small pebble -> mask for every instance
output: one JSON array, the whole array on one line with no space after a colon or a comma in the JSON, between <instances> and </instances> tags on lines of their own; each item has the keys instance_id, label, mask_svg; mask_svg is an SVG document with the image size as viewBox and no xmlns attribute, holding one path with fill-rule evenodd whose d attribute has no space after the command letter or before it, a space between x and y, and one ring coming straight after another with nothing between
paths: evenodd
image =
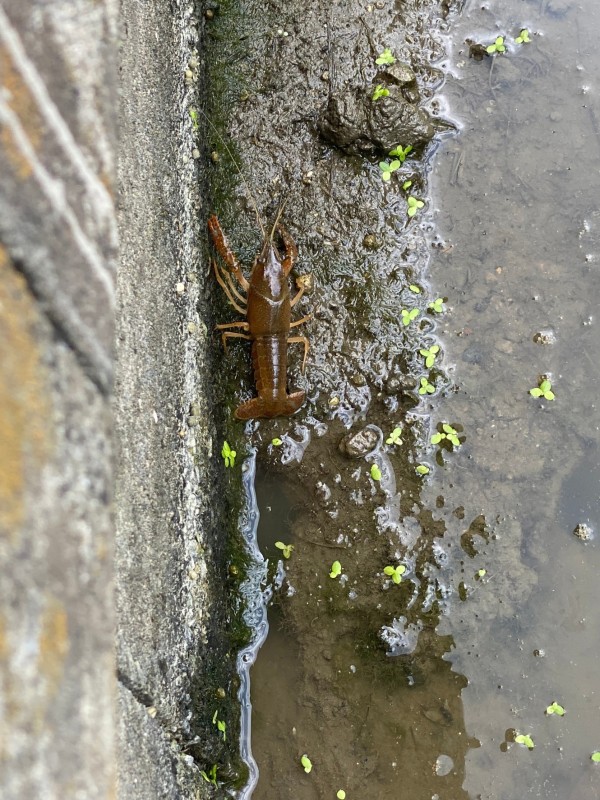
<instances>
[{"instance_id":1,"label":"small pebble","mask_svg":"<svg viewBox=\"0 0 600 800\"><path fill-rule=\"evenodd\" d=\"M205 13L205 17L207 20L211 20L213 19L215 15L213 10L211 9L206 9Z\"/></svg>"},{"instance_id":2,"label":"small pebble","mask_svg":"<svg viewBox=\"0 0 600 800\"><path fill-rule=\"evenodd\" d=\"M199 159L200 157L200 152L198 148L194 148L192 151L192 157L195 159Z\"/></svg>"},{"instance_id":3,"label":"small pebble","mask_svg":"<svg viewBox=\"0 0 600 800\"><path fill-rule=\"evenodd\" d=\"M185 284L182 282L178 282L175 287L176 291L178 294L182 294L185 290Z\"/></svg>"},{"instance_id":4,"label":"small pebble","mask_svg":"<svg viewBox=\"0 0 600 800\"><path fill-rule=\"evenodd\" d=\"M573 529L573 535L582 541L591 541L594 537L593 530L590 525L584 523L580 523Z\"/></svg>"}]
</instances>

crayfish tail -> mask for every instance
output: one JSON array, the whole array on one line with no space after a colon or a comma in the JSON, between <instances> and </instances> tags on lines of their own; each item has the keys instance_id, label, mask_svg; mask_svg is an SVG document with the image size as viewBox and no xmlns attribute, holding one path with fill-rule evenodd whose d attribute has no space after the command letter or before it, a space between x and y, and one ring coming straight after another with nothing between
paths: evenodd
<instances>
[{"instance_id":1,"label":"crayfish tail","mask_svg":"<svg viewBox=\"0 0 600 800\"><path fill-rule=\"evenodd\" d=\"M271 418L281 416L291 416L301 407L305 400L305 391L298 391L279 399L265 399L260 397L254 398L244 403L237 408L234 415L238 419L247 420L245 419Z\"/></svg>"}]
</instances>

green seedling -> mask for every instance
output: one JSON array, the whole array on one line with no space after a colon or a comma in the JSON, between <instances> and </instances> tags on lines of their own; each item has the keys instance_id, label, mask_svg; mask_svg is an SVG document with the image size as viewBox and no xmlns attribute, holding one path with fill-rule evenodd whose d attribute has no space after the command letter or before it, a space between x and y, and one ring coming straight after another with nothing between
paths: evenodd
<instances>
[{"instance_id":1,"label":"green seedling","mask_svg":"<svg viewBox=\"0 0 600 800\"><path fill-rule=\"evenodd\" d=\"M528 29L521 29L519 36L515 38L515 42L519 44L530 43L531 39L530 39Z\"/></svg>"},{"instance_id":2,"label":"green seedling","mask_svg":"<svg viewBox=\"0 0 600 800\"><path fill-rule=\"evenodd\" d=\"M402 434L402 427L395 427L386 440L386 444L394 445L398 445L402 444L401 434Z\"/></svg>"},{"instance_id":3,"label":"green seedling","mask_svg":"<svg viewBox=\"0 0 600 800\"><path fill-rule=\"evenodd\" d=\"M422 292L421 291L420 287L414 284L412 284L408 287L410 291L416 294L420 294Z\"/></svg>"},{"instance_id":4,"label":"green seedling","mask_svg":"<svg viewBox=\"0 0 600 800\"><path fill-rule=\"evenodd\" d=\"M547 400L551 401L555 399L555 396L551 389L552 389L551 381L547 379L540 380L539 387L535 387L529 390L530 395L536 398L543 397Z\"/></svg>"},{"instance_id":5,"label":"green seedling","mask_svg":"<svg viewBox=\"0 0 600 800\"><path fill-rule=\"evenodd\" d=\"M436 389L435 385L431 384L425 376L420 379L420 386L418 392L420 395L433 394Z\"/></svg>"},{"instance_id":6,"label":"green seedling","mask_svg":"<svg viewBox=\"0 0 600 800\"><path fill-rule=\"evenodd\" d=\"M236 451L231 449L227 441L224 441L222 449L221 454L224 460L225 466L226 468L230 467L234 467L235 463L235 459L237 454Z\"/></svg>"},{"instance_id":7,"label":"green seedling","mask_svg":"<svg viewBox=\"0 0 600 800\"><path fill-rule=\"evenodd\" d=\"M218 768L216 762L212 767L208 774L204 771L199 772L205 781L212 784L216 787L218 787L217 780L217 770Z\"/></svg>"},{"instance_id":8,"label":"green seedling","mask_svg":"<svg viewBox=\"0 0 600 800\"><path fill-rule=\"evenodd\" d=\"M278 437L276 437L272 439L271 443L272 445L277 447L282 445L283 443L282 439Z\"/></svg>"},{"instance_id":9,"label":"green seedling","mask_svg":"<svg viewBox=\"0 0 600 800\"><path fill-rule=\"evenodd\" d=\"M192 121L194 131L197 131L199 126L199 120L198 113L197 109L193 108L189 108L189 115Z\"/></svg>"},{"instance_id":10,"label":"green seedling","mask_svg":"<svg viewBox=\"0 0 600 800\"><path fill-rule=\"evenodd\" d=\"M565 712L565 708L555 701L550 705L546 708L546 714L551 715L564 716Z\"/></svg>"},{"instance_id":11,"label":"green seedling","mask_svg":"<svg viewBox=\"0 0 600 800\"><path fill-rule=\"evenodd\" d=\"M308 756L305 754L301 756L300 762L304 770L307 774L311 772L312 768L312 763Z\"/></svg>"},{"instance_id":12,"label":"green seedling","mask_svg":"<svg viewBox=\"0 0 600 800\"><path fill-rule=\"evenodd\" d=\"M420 315L420 311L417 307L409 310L407 309L401 309L402 325L407 326Z\"/></svg>"},{"instance_id":13,"label":"green seedling","mask_svg":"<svg viewBox=\"0 0 600 800\"><path fill-rule=\"evenodd\" d=\"M392 173L396 171L400 166L400 160L394 160L390 162L384 161L379 163L379 167L381 171L382 175L382 179L385 181L389 181Z\"/></svg>"},{"instance_id":14,"label":"green seedling","mask_svg":"<svg viewBox=\"0 0 600 800\"><path fill-rule=\"evenodd\" d=\"M590 757L591 757L592 762L596 763L600 763L600 751L596 751L592 753Z\"/></svg>"},{"instance_id":15,"label":"green seedling","mask_svg":"<svg viewBox=\"0 0 600 800\"><path fill-rule=\"evenodd\" d=\"M275 542L275 547L281 550L282 554L285 559L290 559L294 546L290 544L286 544L280 541Z\"/></svg>"},{"instance_id":16,"label":"green seedling","mask_svg":"<svg viewBox=\"0 0 600 800\"><path fill-rule=\"evenodd\" d=\"M416 470L415 470L419 475L424 476L430 473L430 469L427 465L423 464L419 464L416 468Z\"/></svg>"},{"instance_id":17,"label":"green seedling","mask_svg":"<svg viewBox=\"0 0 600 800\"><path fill-rule=\"evenodd\" d=\"M341 563L338 561L334 561L331 567L331 570L328 576L333 579L337 578L341 574L342 570ZM311 770L306 770L309 771Z\"/></svg>"},{"instance_id":18,"label":"green seedling","mask_svg":"<svg viewBox=\"0 0 600 800\"><path fill-rule=\"evenodd\" d=\"M412 186L412 181L410 180L408 180L404 182L402 186L402 189L406 191Z\"/></svg>"},{"instance_id":19,"label":"green seedling","mask_svg":"<svg viewBox=\"0 0 600 800\"><path fill-rule=\"evenodd\" d=\"M461 443L458 437L458 431L448 424L444 423L442 426L442 432L437 432L433 434L430 441L433 445L438 444L447 439L454 447L460 447Z\"/></svg>"},{"instance_id":20,"label":"green seedling","mask_svg":"<svg viewBox=\"0 0 600 800\"><path fill-rule=\"evenodd\" d=\"M424 201L418 199L411 195L409 195L407 199L408 208L407 212L409 217L412 217L418 212L416 211L424 207Z\"/></svg>"},{"instance_id":21,"label":"green seedling","mask_svg":"<svg viewBox=\"0 0 600 800\"><path fill-rule=\"evenodd\" d=\"M428 304L428 309L435 313L442 313L444 309L444 298L438 298Z\"/></svg>"},{"instance_id":22,"label":"green seedling","mask_svg":"<svg viewBox=\"0 0 600 800\"><path fill-rule=\"evenodd\" d=\"M226 723L222 720L218 720L218 709L214 713L212 720L213 724L215 724L220 732L222 733L223 741L227 740L226 739Z\"/></svg>"},{"instance_id":23,"label":"green seedling","mask_svg":"<svg viewBox=\"0 0 600 800\"><path fill-rule=\"evenodd\" d=\"M381 85L377 85L374 91L372 96L372 100L375 101L379 100L380 98L389 96L389 90L385 88Z\"/></svg>"},{"instance_id":24,"label":"green seedling","mask_svg":"<svg viewBox=\"0 0 600 800\"><path fill-rule=\"evenodd\" d=\"M487 574L487 570L482 568L477 571L477 578L481 579L482 578Z\"/></svg>"},{"instance_id":25,"label":"green seedling","mask_svg":"<svg viewBox=\"0 0 600 800\"><path fill-rule=\"evenodd\" d=\"M503 53L507 50L504 44L504 36L498 36L495 40L493 44L489 45L486 49L487 53L492 54Z\"/></svg>"},{"instance_id":26,"label":"green seedling","mask_svg":"<svg viewBox=\"0 0 600 800\"><path fill-rule=\"evenodd\" d=\"M515 737L515 743L520 744L527 746L528 749L531 750L535 747L532 737L528 734L517 734Z\"/></svg>"},{"instance_id":27,"label":"green seedling","mask_svg":"<svg viewBox=\"0 0 600 800\"><path fill-rule=\"evenodd\" d=\"M408 155L413 149L413 147L409 145L405 148L400 145L389 151L389 155L397 158L403 163Z\"/></svg>"},{"instance_id":28,"label":"green seedling","mask_svg":"<svg viewBox=\"0 0 600 800\"><path fill-rule=\"evenodd\" d=\"M394 64L396 60L391 51L390 48L385 48L379 55L375 61L376 65L390 65Z\"/></svg>"},{"instance_id":29,"label":"green seedling","mask_svg":"<svg viewBox=\"0 0 600 800\"><path fill-rule=\"evenodd\" d=\"M337 800L345 800L346 796L346 792L343 789L339 789L336 795Z\"/></svg>"},{"instance_id":30,"label":"green seedling","mask_svg":"<svg viewBox=\"0 0 600 800\"><path fill-rule=\"evenodd\" d=\"M438 354L440 350L440 346L434 345L427 349L420 349L419 352L425 359L425 366L430 369L434 364Z\"/></svg>"},{"instance_id":31,"label":"green seedling","mask_svg":"<svg viewBox=\"0 0 600 800\"><path fill-rule=\"evenodd\" d=\"M373 463L371 466L370 471L371 478L376 481L380 481L382 476L381 470L377 464Z\"/></svg>"},{"instance_id":32,"label":"green seedling","mask_svg":"<svg viewBox=\"0 0 600 800\"><path fill-rule=\"evenodd\" d=\"M389 565L383 569L385 575L392 578L393 583L397 585L401 583L402 578L401 577L406 571L406 567L403 565L399 565L396 567Z\"/></svg>"}]
</instances>

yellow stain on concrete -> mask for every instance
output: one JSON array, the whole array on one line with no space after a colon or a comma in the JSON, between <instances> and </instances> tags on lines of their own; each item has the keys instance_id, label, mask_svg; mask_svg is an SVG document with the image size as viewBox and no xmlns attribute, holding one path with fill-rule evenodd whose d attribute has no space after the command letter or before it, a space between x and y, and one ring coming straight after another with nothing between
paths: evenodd
<instances>
[{"instance_id":1,"label":"yellow stain on concrete","mask_svg":"<svg viewBox=\"0 0 600 800\"><path fill-rule=\"evenodd\" d=\"M0 506L0 538L16 543L25 515L25 497L27 484L37 478L51 451L51 420L47 400L48 389L36 335L36 324L39 318L38 310L24 278L14 267L4 248L0 245Z\"/></svg>"},{"instance_id":2,"label":"yellow stain on concrete","mask_svg":"<svg viewBox=\"0 0 600 800\"><path fill-rule=\"evenodd\" d=\"M32 148L37 151L42 139L44 125L35 100L6 49L0 47L0 89L3 93L5 101L17 116L22 127L25 131ZM30 177L33 167L29 160L25 157L13 138L13 134L6 125L0 125L0 145L12 164L19 179L24 180Z\"/></svg>"},{"instance_id":3,"label":"yellow stain on concrete","mask_svg":"<svg viewBox=\"0 0 600 800\"><path fill-rule=\"evenodd\" d=\"M44 699L46 703L50 702L56 695L63 677L65 663L70 647L67 613L63 605L54 598L49 598L45 609L42 615L39 636L38 674L45 680Z\"/></svg>"}]
</instances>

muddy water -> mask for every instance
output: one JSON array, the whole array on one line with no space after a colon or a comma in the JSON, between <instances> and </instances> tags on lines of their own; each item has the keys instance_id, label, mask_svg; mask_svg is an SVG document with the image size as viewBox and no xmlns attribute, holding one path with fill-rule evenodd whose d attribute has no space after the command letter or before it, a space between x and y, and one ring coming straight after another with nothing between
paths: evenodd
<instances>
[{"instance_id":1,"label":"muddy water","mask_svg":"<svg viewBox=\"0 0 600 800\"><path fill-rule=\"evenodd\" d=\"M571 533L579 523L598 527L598 350L600 105L598 84L600 16L590 0L578 5L564 0L463 3L395 3L224 5L212 24L213 86L220 82L219 102L208 107L242 162L262 217L287 197L285 220L301 250L297 273L312 273L315 290L299 304L298 314L314 313L305 330L312 343L306 376L299 373L300 354L291 349L290 385L307 390L308 402L295 418L233 426L228 436L239 452L255 447L261 557L255 600L266 587L270 632L251 670L251 746L259 781L239 794L257 800L348 797L385 800L406 794L414 800L537 797L586 799L600 795L600 770L589 757L600 745L596 660L600 644L597 613L598 540L583 541ZM438 130L433 143L420 142L388 183L383 181L377 156L344 152L319 137L319 123L331 95L355 87L388 85L373 61L385 46L415 70L412 103L435 120L453 119L456 131ZM213 204L245 264L250 264L259 242L256 220L221 142L213 140ZM240 402L253 391L242 346L225 365ZM499 35L505 35L508 53L471 59L467 40L488 46ZM369 442L356 457L339 447L342 438L367 427ZM430 442L443 422L454 427L459 444ZM555 400L535 399L528 392L549 375ZM425 201L414 218L407 216L407 195ZM431 368L419 350L441 347ZM554 700L566 708L564 717L544 713ZM533 750L513 741L518 733L532 736ZM416 308L419 316L405 326L400 311ZM531 43L515 44L520 28L528 27ZM278 541L295 546L288 560L274 544ZM405 568L397 585L384 568ZM237 317L222 303L219 322ZM299 764L304 753L313 763L308 775ZM330 578L333 562L340 561L340 574ZM429 305L444 297L440 314ZM419 395L422 377L432 388Z\"/></svg>"}]
</instances>

